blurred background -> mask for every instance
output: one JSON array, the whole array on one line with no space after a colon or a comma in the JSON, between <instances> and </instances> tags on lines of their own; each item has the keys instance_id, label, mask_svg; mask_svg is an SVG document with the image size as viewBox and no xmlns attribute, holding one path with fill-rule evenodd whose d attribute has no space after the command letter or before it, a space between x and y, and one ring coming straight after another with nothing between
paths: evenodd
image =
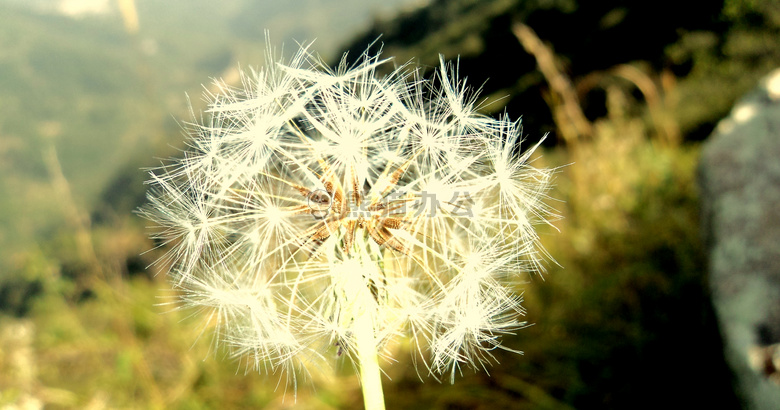
<instances>
[{"instance_id":1,"label":"blurred background","mask_svg":"<svg viewBox=\"0 0 780 410\"><path fill-rule=\"evenodd\" d=\"M157 258L143 221L132 212L145 201L144 167L155 166L184 147L183 125L206 106L201 96L213 77L236 83L238 68L264 64L264 30L270 30L272 45L290 55L300 42L316 40L312 48L334 65L345 51L354 59L372 43L400 63L411 60L432 72L440 54L460 61L460 75L481 92L485 114L521 117L528 145L549 134L535 166L560 167L550 205L563 217L540 233L553 258L544 277L533 277L523 289L531 327L503 340L505 345L526 352L521 356L500 351L490 373L465 371L454 385L419 376L405 354L398 354L399 362L384 365L387 408L451 409L556 408L614 408L739 406L708 293L704 249L700 236L696 170L700 147L737 99L780 63L780 4L775 0L721 0L682 5L679 1L479 0L268 0L0 0L0 409L115 408L186 409L280 408L345 409L362 407L359 385L349 364L334 378L298 386L297 398L278 383L279 376L257 375L212 345L195 312L176 309L174 293L152 263Z\"/></svg>"}]
</instances>

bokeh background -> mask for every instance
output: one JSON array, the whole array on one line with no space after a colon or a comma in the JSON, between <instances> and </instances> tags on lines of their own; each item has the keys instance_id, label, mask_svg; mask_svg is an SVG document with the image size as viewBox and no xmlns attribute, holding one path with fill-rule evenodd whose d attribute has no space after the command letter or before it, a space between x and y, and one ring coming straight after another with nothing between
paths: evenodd
<instances>
[{"instance_id":1,"label":"bokeh background","mask_svg":"<svg viewBox=\"0 0 780 410\"><path fill-rule=\"evenodd\" d=\"M522 118L528 146L549 133L535 166L559 167L550 203L562 217L540 233L553 258L543 276L534 276L522 287L531 326L504 340L505 345L526 352L521 356L499 350L489 374L466 370L454 385L419 376L405 354L384 365L387 407L429 409L739 407L708 292L704 249L700 237L696 168L701 145L735 102L780 63L780 3L773 0L672 1L498 0L268 0L0 0L0 409L73 408L227 409L258 408L350 409L362 407L358 380L347 362L335 376L285 389L277 375L256 375L212 343L196 313L177 308L175 295L160 273L144 221L132 212L145 201L144 168L155 166L184 147L183 125L206 106L201 96L213 77L236 83L238 68L263 65L266 29L272 45L290 55L300 42L316 40L312 48L334 65L345 51L354 59L370 45L402 63L410 60L432 72L440 53L450 60L459 59L461 77L482 90L484 113Z\"/></svg>"}]
</instances>

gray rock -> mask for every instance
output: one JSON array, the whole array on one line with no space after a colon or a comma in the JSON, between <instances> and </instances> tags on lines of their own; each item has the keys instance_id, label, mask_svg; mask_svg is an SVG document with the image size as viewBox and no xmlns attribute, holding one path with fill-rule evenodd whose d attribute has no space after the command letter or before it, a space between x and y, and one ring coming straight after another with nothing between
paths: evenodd
<instances>
[{"instance_id":1,"label":"gray rock","mask_svg":"<svg viewBox=\"0 0 780 410\"><path fill-rule=\"evenodd\" d=\"M703 148L699 171L705 242L708 248L710 289L724 339L727 359L734 373L736 386L747 408L780 409L780 292L780 68L764 79L758 88L744 97L718 126Z\"/></svg>"}]
</instances>

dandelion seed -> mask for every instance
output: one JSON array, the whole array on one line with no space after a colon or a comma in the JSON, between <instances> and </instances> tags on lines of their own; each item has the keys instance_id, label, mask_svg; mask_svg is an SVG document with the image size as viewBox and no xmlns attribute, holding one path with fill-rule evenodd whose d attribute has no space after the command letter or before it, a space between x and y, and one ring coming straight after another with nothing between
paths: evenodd
<instances>
[{"instance_id":1,"label":"dandelion seed","mask_svg":"<svg viewBox=\"0 0 780 410\"><path fill-rule=\"evenodd\" d=\"M416 71L404 66L381 78L375 70L389 61L365 54L354 66L326 67L303 47L290 63L280 62L242 75L242 89L218 83L218 92L209 95L209 122L194 127L186 156L151 172L148 205L140 212L159 226L154 235L167 250L160 262L172 266L170 277L181 290L184 304L205 310L210 321L216 321L215 337L259 370L269 372L286 371L294 384L298 370L315 361L317 366L344 356L352 358L360 371L367 407L381 408L381 387L377 355L391 355L385 348L392 339L411 337L415 362L434 377L447 374L451 382L462 367L483 368L493 360L492 351L503 347L499 337L524 327L521 298L512 291L521 274L540 270L543 255L533 226L552 216L543 202L550 183L550 171L531 166L530 151L519 155L520 123L481 115L476 112L476 96L457 75L457 68L443 62L432 80L423 80Z\"/></svg>"}]
</instances>

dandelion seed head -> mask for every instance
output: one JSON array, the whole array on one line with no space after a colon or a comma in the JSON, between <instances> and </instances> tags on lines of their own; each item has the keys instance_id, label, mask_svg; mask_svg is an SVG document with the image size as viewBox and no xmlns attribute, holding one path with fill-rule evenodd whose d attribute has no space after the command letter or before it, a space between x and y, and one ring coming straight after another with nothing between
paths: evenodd
<instances>
[{"instance_id":1,"label":"dandelion seed head","mask_svg":"<svg viewBox=\"0 0 780 410\"><path fill-rule=\"evenodd\" d=\"M288 63L269 53L269 66L242 73L239 88L216 81L216 91L207 94L209 119L192 123L186 155L150 172L149 204L139 212L158 227L152 235L166 250L159 263L171 266L169 273L185 304L205 312L207 326L216 326L215 341L228 346L251 367L265 372L289 371L294 385L298 368L355 356L355 322L372 323L378 355L393 355L384 349L395 339L410 338L415 361L434 377L449 374L451 381L462 367L483 368L494 359L491 351L503 347L499 337L524 327L521 298L514 293L517 275L541 270L543 255L534 226L552 215L543 202L550 184L550 171L532 167L529 151L520 154L520 124L503 117L496 119L477 113L477 96L458 75L457 66L442 62L430 80L405 64L382 77L375 70L390 62L365 53L356 63L329 68L304 46Z\"/></svg>"}]
</instances>

